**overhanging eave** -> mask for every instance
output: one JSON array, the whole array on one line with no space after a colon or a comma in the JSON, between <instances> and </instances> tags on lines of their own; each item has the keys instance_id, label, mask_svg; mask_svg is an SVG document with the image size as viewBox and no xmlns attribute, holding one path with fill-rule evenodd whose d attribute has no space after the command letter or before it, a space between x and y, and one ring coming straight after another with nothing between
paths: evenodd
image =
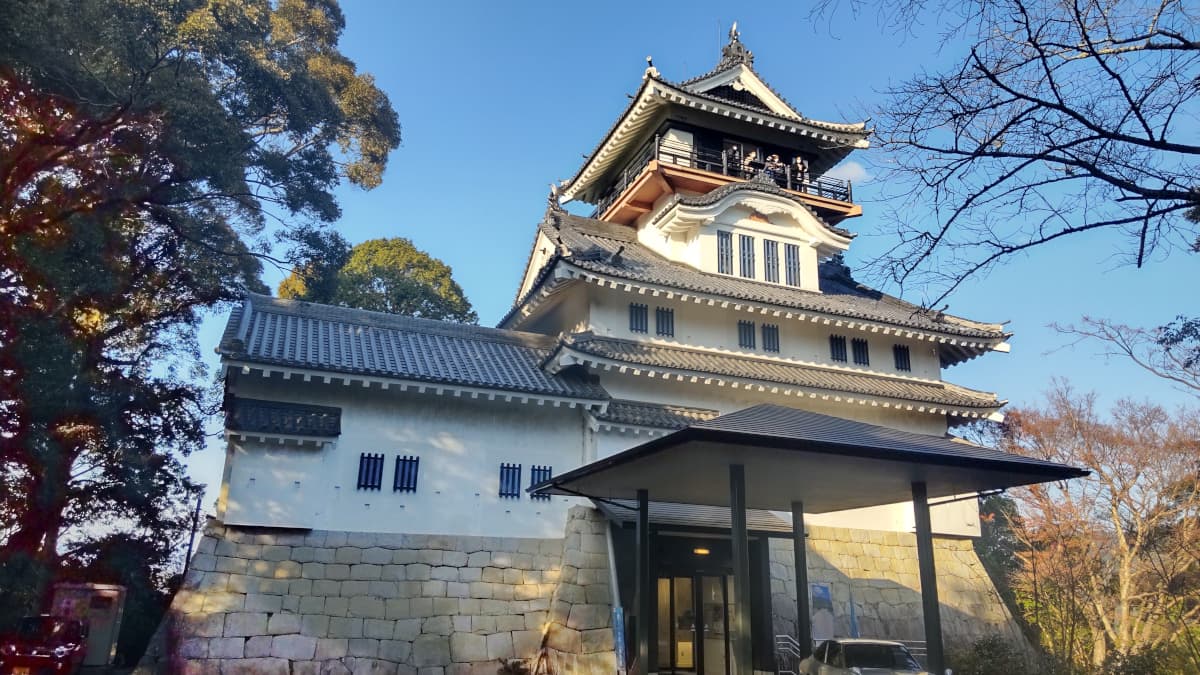
<instances>
[{"instance_id":1,"label":"overhanging eave","mask_svg":"<svg viewBox=\"0 0 1200 675\"><path fill-rule=\"evenodd\" d=\"M821 513L910 501L913 482L926 483L930 499L1085 476L1086 470L1005 453L932 436L926 436L775 406L759 406L694 425L555 477L530 489L544 494L581 495L604 499L635 499L638 489L648 489L657 501L729 507L729 466L742 465L746 473L746 508L787 511L795 501L803 501L806 512ZM788 432L771 425L781 419L799 424ZM757 419L764 421L759 430L751 429Z\"/></svg>"}]
</instances>

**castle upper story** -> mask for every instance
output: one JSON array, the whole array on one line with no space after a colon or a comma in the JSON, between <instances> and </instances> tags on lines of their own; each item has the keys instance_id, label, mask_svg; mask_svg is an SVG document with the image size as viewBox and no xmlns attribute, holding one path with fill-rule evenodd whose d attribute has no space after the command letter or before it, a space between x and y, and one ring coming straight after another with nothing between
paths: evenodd
<instances>
[{"instance_id":1,"label":"castle upper story","mask_svg":"<svg viewBox=\"0 0 1200 675\"><path fill-rule=\"evenodd\" d=\"M941 370L991 351L1008 351L1008 334L1002 325L965 319L920 307L858 283L841 260L855 237L846 224L863 210L853 202L852 186L827 174L854 150L868 147L869 131L863 123L835 123L807 119L760 78L735 28L713 71L680 83L667 82L651 63L636 96L573 177L553 190L545 218L539 227L513 307L499 327L559 336L564 345L548 368L578 366L613 371L601 378L607 387L633 372L704 385L723 372L732 388L872 406L936 420L927 430L981 417L996 418L1003 403L993 395L944 382ZM574 200L595 206L589 218L568 213L561 204Z\"/></svg>"},{"instance_id":2,"label":"castle upper story","mask_svg":"<svg viewBox=\"0 0 1200 675\"><path fill-rule=\"evenodd\" d=\"M735 25L717 66L708 73L677 83L666 80L650 62L644 73L641 85L628 106L574 176L562 186L562 198L595 205L594 218L639 227L651 217L665 195L704 195L719 187L761 176L832 224L863 213L854 202L851 183L826 174L855 149L868 148L870 132L864 123L826 122L805 117L771 87L753 70L754 56L741 41Z\"/></svg>"}]
</instances>

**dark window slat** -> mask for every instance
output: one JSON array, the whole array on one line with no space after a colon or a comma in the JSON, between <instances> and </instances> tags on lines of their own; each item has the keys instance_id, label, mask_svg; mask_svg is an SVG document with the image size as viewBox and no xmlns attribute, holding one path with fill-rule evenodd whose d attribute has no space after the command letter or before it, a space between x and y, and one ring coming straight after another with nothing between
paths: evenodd
<instances>
[{"instance_id":1,"label":"dark window slat","mask_svg":"<svg viewBox=\"0 0 1200 675\"><path fill-rule=\"evenodd\" d=\"M747 235L739 235L740 261L740 276L747 278L755 278L754 241L754 237Z\"/></svg>"},{"instance_id":2,"label":"dark window slat","mask_svg":"<svg viewBox=\"0 0 1200 675\"><path fill-rule=\"evenodd\" d=\"M869 354L869 348L867 340L857 338L852 340L852 347L854 362L857 365L870 365Z\"/></svg>"},{"instance_id":3,"label":"dark window slat","mask_svg":"<svg viewBox=\"0 0 1200 675\"><path fill-rule=\"evenodd\" d=\"M762 324L762 346L764 351L773 352L780 352L779 337L779 329L778 325L768 324Z\"/></svg>"},{"instance_id":4,"label":"dark window slat","mask_svg":"<svg viewBox=\"0 0 1200 675\"><path fill-rule=\"evenodd\" d=\"M831 360L837 362L847 362L847 356L846 338L843 336L831 335L829 339L830 345Z\"/></svg>"},{"instance_id":5,"label":"dark window slat","mask_svg":"<svg viewBox=\"0 0 1200 675\"><path fill-rule=\"evenodd\" d=\"M530 482L530 487L550 479L552 475L551 466L545 466L531 465ZM531 495L532 499L545 500L549 500L551 495L545 494Z\"/></svg>"},{"instance_id":6,"label":"dark window slat","mask_svg":"<svg viewBox=\"0 0 1200 675\"><path fill-rule=\"evenodd\" d=\"M801 286L800 275L799 246L794 244L785 244L785 280L787 285L792 286Z\"/></svg>"},{"instance_id":7,"label":"dark window slat","mask_svg":"<svg viewBox=\"0 0 1200 675\"><path fill-rule=\"evenodd\" d=\"M357 489L377 490L381 488L384 459L384 454L366 453L361 453L358 472Z\"/></svg>"},{"instance_id":8,"label":"dark window slat","mask_svg":"<svg viewBox=\"0 0 1200 675\"><path fill-rule=\"evenodd\" d=\"M393 491L412 492L416 492L419 472L419 457L413 456L397 456L396 461Z\"/></svg>"},{"instance_id":9,"label":"dark window slat","mask_svg":"<svg viewBox=\"0 0 1200 675\"><path fill-rule=\"evenodd\" d=\"M520 498L520 486L521 464L514 464L502 463L500 468L499 485L499 496L503 498Z\"/></svg>"},{"instance_id":10,"label":"dark window slat","mask_svg":"<svg viewBox=\"0 0 1200 675\"><path fill-rule=\"evenodd\" d=\"M755 323L751 321L738 321L738 343L740 347L754 349L756 340L755 337Z\"/></svg>"},{"instance_id":11,"label":"dark window slat","mask_svg":"<svg viewBox=\"0 0 1200 675\"><path fill-rule=\"evenodd\" d=\"M674 337L674 309L659 307L656 310L656 334L660 336Z\"/></svg>"},{"instance_id":12,"label":"dark window slat","mask_svg":"<svg viewBox=\"0 0 1200 675\"><path fill-rule=\"evenodd\" d=\"M648 332L648 309L647 305L638 303L631 303L629 307L630 319L630 332L644 333Z\"/></svg>"},{"instance_id":13,"label":"dark window slat","mask_svg":"<svg viewBox=\"0 0 1200 675\"><path fill-rule=\"evenodd\" d=\"M778 242L773 240L765 239L763 241L764 265L764 277L767 282L778 283L779 279L779 259Z\"/></svg>"},{"instance_id":14,"label":"dark window slat","mask_svg":"<svg viewBox=\"0 0 1200 675\"><path fill-rule=\"evenodd\" d=\"M733 274L733 254L732 233L724 231L717 231L717 237L718 259L718 272L724 274Z\"/></svg>"}]
</instances>

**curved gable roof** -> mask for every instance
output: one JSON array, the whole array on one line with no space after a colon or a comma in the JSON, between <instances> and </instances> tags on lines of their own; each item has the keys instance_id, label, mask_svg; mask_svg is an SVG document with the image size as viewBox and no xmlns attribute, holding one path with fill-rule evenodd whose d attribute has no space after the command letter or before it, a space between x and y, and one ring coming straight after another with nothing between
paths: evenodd
<instances>
[{"instance_id":1,"label":"curved gable roof","mask_svg":"<svg viewBox=\"0 0 1200 675\"><path fill-rule=\"evenodd\" d=\"M276 365L304 369L458 385L593 400L609 399L603 388L575 372L548 373L540 366L559 342L551 336L425 319L248 294L242 306L233 311L217 352L227 361Z\"/></svg>"}]
</instances>

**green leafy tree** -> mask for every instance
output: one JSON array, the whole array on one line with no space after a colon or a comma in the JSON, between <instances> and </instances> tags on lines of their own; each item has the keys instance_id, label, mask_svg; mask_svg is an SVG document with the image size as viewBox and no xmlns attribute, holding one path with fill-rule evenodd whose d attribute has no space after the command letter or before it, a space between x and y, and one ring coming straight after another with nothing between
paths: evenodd
<instances>
[{"instance_id":1,"label":"green leafy tree","mask_svg":"<svg viewBox=\"0 0 1200 675\"><path fill-rule=\"evenodd\" d=\"M307 252L291 275L281 283L278 290L281 297L321 302L409 316L476 324L478 318L458 283L454 281L451 268L443 262L416 248L409 239L399 237L369 240L350 248L339 235L319 239L310 237L301 242L300 247ZM336 270L328 263L345 260Z\"/></svg>"},{"instance_id":2,"label":"green leafy tree","mask_svg":"<svg viewBox=\"0 0 1200 675\"><path fill-rule=\"evenodd\" d=\"M310 228L304 228L290 235L294 245L288 255L293 265L293 272L281 282L278 291L280 297L298 299L325 304L336 304L338 273L347 262L352 248L347 240L335 231Z\"/></svg>"},{"instance_id":3,"label":"green leafy tree","mask_svg":"<svg viewBox=\"0 0 1200 675\"><path fill-rule=\"evenodd\" d=\"M177 456L202 445L204 417L215 409L217 394L204 386L194 328L205 311L248 290L262 290L259 261L268 253L268 211L313 228L340 215L332 190L343 179L368 189L380 183L389 152L399 144L399 125L387 97L336 48L345 21L335 0L30 0L5 4L0 30L0 62L11 68L0 76L0 413L0 606L13 613L30 610L65 557L76 558L93 542L123 532L168 547L183 531L179 505L190 489Z\"/></svg>"}]
</instances>

